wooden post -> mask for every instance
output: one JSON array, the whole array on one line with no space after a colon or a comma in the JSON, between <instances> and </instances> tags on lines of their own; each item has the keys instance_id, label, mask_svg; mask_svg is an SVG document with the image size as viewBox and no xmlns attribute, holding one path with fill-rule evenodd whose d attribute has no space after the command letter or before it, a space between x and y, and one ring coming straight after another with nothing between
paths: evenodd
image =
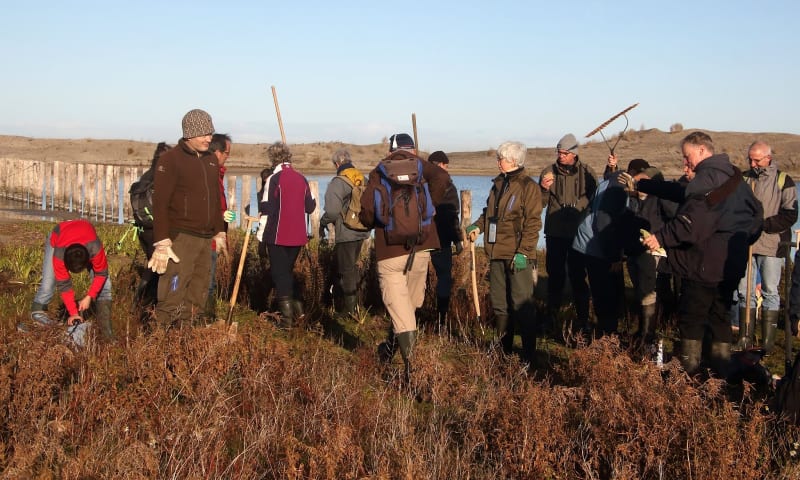
<instances>
[{"instance_id":1,"label":"wooden post","mask_svg":"<svg viewBox=\"0 0 800 480\"><path fill-rule=\"evenodd\" d=\"M309 186L311 193L312 197L317 201L317 208L310 214L311 234L314 238L318 238L319 236L320 214L320 210L319 206L320 202L319 193L319 182L315 181L309 181Z\"/></svg>"},{"instance_id":2,"label":"wooden post","mask_svg":"<svg viewBox=\"0 0 800 480\"><path fill-rule=\"evenodd\" d=\"M86 216L90 218L94 212L95 219L96 217L97 190L98 186L97 165L93 164L87 164L85 167L85 187L86 199L85 203L86 209Z\"/></svg>"}]
</instances>

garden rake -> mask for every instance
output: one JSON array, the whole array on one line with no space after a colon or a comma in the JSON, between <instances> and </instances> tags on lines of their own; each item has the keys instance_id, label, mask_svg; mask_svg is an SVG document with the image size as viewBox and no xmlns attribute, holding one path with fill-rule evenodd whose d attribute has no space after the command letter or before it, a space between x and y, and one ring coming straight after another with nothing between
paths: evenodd
<instances>
[{"instance_id":1,"label":"garden rake","mask_svg":"<svg viewBox=\"0 0 800 480\"><path fill-rule=\"evenodd\" d=\"M611 155L614 155L614 150L627 129L629 124L626 113L638 106L637 102L608 119L586 135L585 138L589 138L599 132L607 146L609 147ZM613 146L611 146L602 131L606 127L621 116L624 117L626 122L625 126Z\"/></svg>"}]
</instances>

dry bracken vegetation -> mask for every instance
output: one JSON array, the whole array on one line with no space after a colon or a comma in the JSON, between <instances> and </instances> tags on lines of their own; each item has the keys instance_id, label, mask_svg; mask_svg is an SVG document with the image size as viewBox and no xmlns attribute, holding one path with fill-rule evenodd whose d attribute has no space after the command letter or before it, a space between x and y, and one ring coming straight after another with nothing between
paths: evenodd
<instances>
[{"instance_id":1,"label":"dry bracken vegetation","mask_svg":"<svg viewBox=\"0 0 800 480\"><path fill-rule=\"evenodd\" d=\"M269 288L254 248L248 255L243 288L235 308L236 332L218 324L143 333L133 312L132 295L143 258L128 239L112 258L117 342L76 350L65 343L62 328L41 328L24 334L13 327L26 316L39 266L28 272L2 263L1 273L4 302L3 342L0 346L0 470L5 478L397 478L639 479L798 478L800 467L794 458L798 431L775 420L753 391L732 402L727 387L716 379L700 383L687 377L673 360L662 369L631 354L615 336L572 350L552 341L540 342L540 357L534 369L487 347L490 325L477 324L464 288L467 258L456 259L452 326L441 331L426 325L416 353L413 386L402 387L399 362L385 369L376 361L374 348L385 327L374 275L374 259L366 254L358 264L365 277L362 295L370 310L354 318L337 320L332 316L326 291L332 257L329 247L313 248L299 259L296 271L309 312L307 324L291 331L278 330L264 309L249 306ZM0 257L35 263L41 236L51 225L17 227L15 232L31 242L0 245ZM220 266L221 298L227 298L236 264ZM105 245L113 245L121 235L120 227L104 227L99 229ZM486 273L485 259L480 259L481 277ZM480 290L486 309L486 284ZM232 234L232 246L242 242Z\"/></svg>"}]
</instances>

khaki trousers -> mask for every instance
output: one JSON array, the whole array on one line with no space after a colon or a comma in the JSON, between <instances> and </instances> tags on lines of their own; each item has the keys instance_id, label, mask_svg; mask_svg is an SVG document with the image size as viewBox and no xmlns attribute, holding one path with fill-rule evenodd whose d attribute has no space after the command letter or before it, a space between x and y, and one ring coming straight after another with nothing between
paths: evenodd
<instances>
[{"instance_id":1,"label":"khaki trousers","mask_svg":"<svg viewBox=\"0 0 800 480\"><path fill-rule=\"evenodd\" d=\"M408 259L408 255L401 256L379 261L378 266L378 277L384 304L392 320L395 335L405 332L417 330L415 310L423 305L430 254L429 251L415 253L413 264L408 273L402 274Z\"/></svg>"}]
</instances>

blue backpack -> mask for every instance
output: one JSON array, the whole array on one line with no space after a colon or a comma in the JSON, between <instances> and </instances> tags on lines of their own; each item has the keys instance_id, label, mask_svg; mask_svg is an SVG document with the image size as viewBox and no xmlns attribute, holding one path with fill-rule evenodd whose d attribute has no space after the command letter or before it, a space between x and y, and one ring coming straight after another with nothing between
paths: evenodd
<instances>
[{"instance_id":1,"label":"blue backpack","mask_svg":"<svg viewBox=\"0 0 800 480\"><path fill-rule=\"evenodd\" d=\"M404 245L406 249L413 250L416 245L424 243L433 229L428 228L432 222L435 211L428 184L423 175L422 160L414 156L396 155L381 161L377 168L380 178L380 185L374 190L374 201L376 221L384 230L387 245Z\"/></svg>"}]
</instances>

